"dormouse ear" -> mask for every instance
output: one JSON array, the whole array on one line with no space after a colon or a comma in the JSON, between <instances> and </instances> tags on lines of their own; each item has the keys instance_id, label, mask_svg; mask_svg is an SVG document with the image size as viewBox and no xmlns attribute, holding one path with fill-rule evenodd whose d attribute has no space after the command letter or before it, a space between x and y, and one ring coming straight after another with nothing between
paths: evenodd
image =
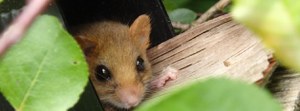
<instances>
[{"instance_id":1,"label":"dormouse ear","mask_svg":"<svg viewBox=\"0 0 300 111\"><path fill-rule=\"evenodd\" d=\"M91 53L95 50L96 46L96 45L97 44L92 41L88 39L87 39L83 36L78 36L74 38L76 39L76 40L79 44L83 51L85 55L85 56L89 57L87 56L91 55Z\"/></svg>"},{"instance_id":2,"label":"dormouse ear","mask_svg":"<svg viewBox=\"0 0 300 111\"><path fill-rule=\"evenodd\" d=\"M133 23L130 27L130 31L129 31L132 38L134 40L137 42L139 42L142 48L148 48L149 44L149 38L151 30L151 28L150 17L148 15L142 14L144 15L140 15Z\"/></svg>"}]
</instances>

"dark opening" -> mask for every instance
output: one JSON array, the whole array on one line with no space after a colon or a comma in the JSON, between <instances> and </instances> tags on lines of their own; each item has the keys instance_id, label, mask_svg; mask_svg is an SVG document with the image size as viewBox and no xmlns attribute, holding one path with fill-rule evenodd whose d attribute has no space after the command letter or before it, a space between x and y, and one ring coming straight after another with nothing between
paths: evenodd
<instances>
[{"instance_id":1,"label":"dark opening","mask_svg":"<svg viewBox=\"0 0 300 111\"><path fill-rule=\"evenodd\" d=\"M111 20L118 21L122 23L130 25L139 15L143 14L147 14L151 16L152 27L151 38L151 46L154 46L174 36L174 32L169 19L163 6L160 0L71 0L73 1L65 0L59 0L57 3L61 10L61 12L65 20L65 25L66 23L67 28L70 27L81 24L96 21L107 20Z\"/></svg>"}]
</instances>

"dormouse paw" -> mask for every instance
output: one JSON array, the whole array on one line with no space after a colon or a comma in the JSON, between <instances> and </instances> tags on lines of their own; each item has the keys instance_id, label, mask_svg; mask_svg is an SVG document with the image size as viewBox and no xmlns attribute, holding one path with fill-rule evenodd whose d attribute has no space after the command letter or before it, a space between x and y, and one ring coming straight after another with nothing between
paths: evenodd
<instances>
[{"instance_id":1,"label":"dormouse paw","mask_svg":"<svg viewBox=\"0 0 300 111\"><path fill-rule=\"evenodd\" d=\"M165 86L167 82L171 81L176 79L177 77L178 70L170 66L169 66L163 70L162 73L151 82L153 90L154 89L159 89Z\"/></svg>"}]
</instances>

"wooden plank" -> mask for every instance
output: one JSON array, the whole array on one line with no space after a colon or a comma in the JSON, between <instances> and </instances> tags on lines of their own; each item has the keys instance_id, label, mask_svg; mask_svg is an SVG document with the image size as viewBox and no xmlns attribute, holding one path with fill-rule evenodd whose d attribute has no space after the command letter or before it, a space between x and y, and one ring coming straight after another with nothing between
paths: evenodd
<instances>
[{"instance_id":1,"label":"wooden plank","mask_svg":"<svg viewBox=\"0 0 300 111\"><path fill-rule=\"evenodd\" d=\"M162 43L157 46L150 49L148 55L149 53L150 60L155 59L153 58L159 57L159 56L168 52L175 49L177 46L178 48L178 44L185 42L195 37L196 36L201 34L221 24L230 20L231 19L229 15L225 16L220 17L208 22L206 22L200 25L189 30L184 33L180 34L180 36L177 36L173 38L168 40L168 41Z\"/></svg>"},{"instance_id":2,"label":"wooden plank","mask_svg":"<svg viewBox=\"0 0 300 111\"><path fill-rule=\"evenodd\" d=\"M278 68L270 79L269 84L267 84L267 87L277 100L281 103L283 107L283 111L299 111L300 109L300 87L300 74L286 69L284 68Z\"/></svg>"},{"instance_id":3,"label":"wooden plank","mask_svg":"<svg viewBox=\"0 0 300 111\"><path fill-rule=\"evenodd\" d=\"M233 21L229 15L224 15L222 16L201 24L153 48L149 49L148 54L153 67L153 71L155 75L159 75L163 69L169 66L179 69L179 71L177 79L168 83L164 88L158 90L160 93L169 88L179 86L188 81L203 79L203 78L221 75L253 83L263 78L263 71L267 69L269 64L268 60L271 56L271 52L265 49L258 38L243 26Z\"/></svg>"}]
</instances>

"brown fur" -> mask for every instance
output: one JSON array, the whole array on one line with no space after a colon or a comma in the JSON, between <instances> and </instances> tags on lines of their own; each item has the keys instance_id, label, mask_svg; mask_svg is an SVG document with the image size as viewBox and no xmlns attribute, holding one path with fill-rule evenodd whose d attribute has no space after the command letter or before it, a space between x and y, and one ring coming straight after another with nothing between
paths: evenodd
<instances>
[{"instance_id":1,"label":"brown fur","mask_svg":"<svg viewBox=\"0 0 300 111\"><path fill-rule=\"evenodd\" d=\"M100 22L89 24L83 25L76 29L74 34L76 37L76 39L81 46L85 53L87 62L88 62L90 71L90 78L93 83L101 101L105 104L110 104L106 107L112 106L115 107L122 108L122 103L120 103L120 97L119 93L125 89L135 89L130 92L138 95L142 100L147 92L149 85L149 83L152 78L151 66L147 59L146 50L149 45L149 37L151 28L150 19L147 15L140 15L134 22L130 27L117 22L110 21ZM95 76L95 70L96 66L101 64L104 65L110 70L112 76L112 80L104 82L97 80ZM136 69L136 61L138 56L144 59L145 71L139 73ZM111 109L110 107L105 109Z\"/></svg>"}]
</instances>

